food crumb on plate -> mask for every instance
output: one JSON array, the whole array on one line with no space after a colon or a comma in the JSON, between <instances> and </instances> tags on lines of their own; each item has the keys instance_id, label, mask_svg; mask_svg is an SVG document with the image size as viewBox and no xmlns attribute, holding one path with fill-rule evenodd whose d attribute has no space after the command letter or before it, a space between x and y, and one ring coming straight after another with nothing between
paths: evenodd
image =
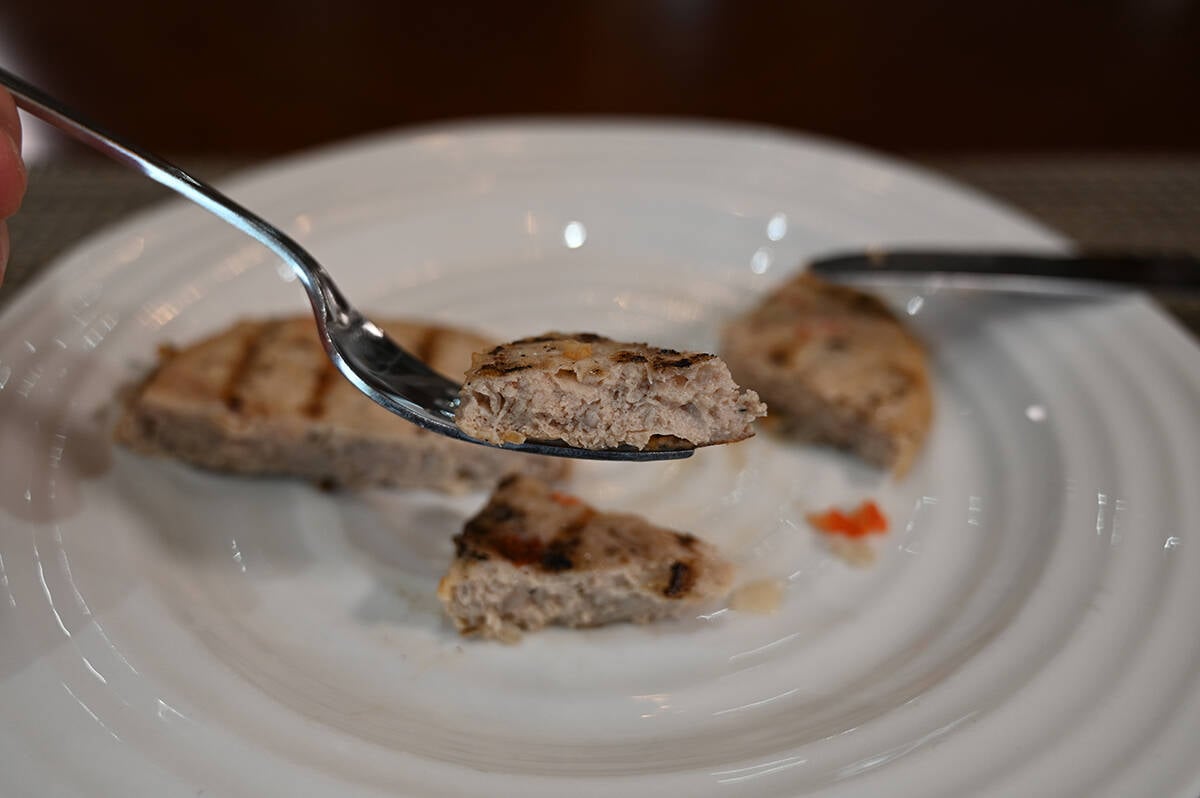
<instances>
[{"instance_id":1,"label":"food crumb on plate","mask_svg":"<svg viewBox=\"0 0 1200 798\"><path fill-rule=\"evenodd\" d=\"M735 590L730 599L730 608L736 611L760 614L774 614L781 606L785 588L784 582L776 579L762 579L747 583Z\"/></svg>"},{"instance_id":2,"label":"food crumb on plate","mask_svg":"<svg viewBox=\"0 0 1200 798\"><path fill-rule=\"evenodd\" d=\"M806 519L811 525L823 533L842 535L849 538L859 538L874 533L886 533L888 526L888 520L874 501L867 500L860 503L856 509L847 513L835 507L821 513L807 514Z\"/></svg>"},{"instance_id":3,"label":"food crumb on plate","mask_svg":"<svg viewBox=\"0 0 1200 798\"><path fill-rule=\"evenodd\" d=\"M885 534L888 529L888 519L873 500L865 500L849 513L835 507L819 513L807 514L806 521L822 534L831 552L848 564L858 567L869 567L876 559L876 553L866 538L870 534Z\"/></svg>"},{"instance_id":4,"label":"food crumb on plate","mask_svg":"<svg viewBox=\"0 0 1200 798\"><path fill-rule=\"evenodd\" d=\"M830 552L849 565L856 567L863 568L873 565L877 558L877 553L867 540L827 535L826 542Z\"/></svg>"}]
</instances>

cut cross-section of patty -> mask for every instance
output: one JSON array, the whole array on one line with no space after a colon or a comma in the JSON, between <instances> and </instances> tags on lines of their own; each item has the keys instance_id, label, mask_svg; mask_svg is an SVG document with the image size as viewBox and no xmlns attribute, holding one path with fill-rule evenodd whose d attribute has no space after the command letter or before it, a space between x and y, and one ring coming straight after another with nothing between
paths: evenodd
<instances>
[{"instance_id":1,"label":"cut cross-section of patty","mask_svg":"<svg viewBox=\"0 0 1200 798\"><path fill-rule=\"evenodd\" d=\"M767 413L755 392L742 390L732 381L728 366L713 354L658 348L642 343L623 343L590 333L551 333L500 346L475 356L463 386L455 423L470 435L494 443L519 443L527 441L560 441L585 449L605 449L629 446L640 449L677 445L700 446L738 441L753 435L752 422Z\"/></svg>"}]
</instances>

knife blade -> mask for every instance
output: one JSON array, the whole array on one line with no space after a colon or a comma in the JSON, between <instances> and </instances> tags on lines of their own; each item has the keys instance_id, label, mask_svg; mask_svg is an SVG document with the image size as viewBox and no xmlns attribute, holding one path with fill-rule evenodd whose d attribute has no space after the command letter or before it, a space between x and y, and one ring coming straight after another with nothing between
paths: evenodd
<instances>
[{"instance_id":1,"label":"knife blade","mask_svg":"<svg viewBox=\"0 0 1200 798\"><path fill-rule=\"evenodd\" d=\"M893 274L940 275L951 281L964 276L974 285L986 284L987 280L996 278L1007 287L1012 287L1014 281L1008 278L1045 280L1162 290L1200 291L1200 258L1186 254L1086 253L1075 255L1051 255L1017 252L979 252L944 250L898 250L894 251L866 251L833 255L812 261L809 266L814 272L827 277L850 277Z\"/></svg>"}]
</instances>

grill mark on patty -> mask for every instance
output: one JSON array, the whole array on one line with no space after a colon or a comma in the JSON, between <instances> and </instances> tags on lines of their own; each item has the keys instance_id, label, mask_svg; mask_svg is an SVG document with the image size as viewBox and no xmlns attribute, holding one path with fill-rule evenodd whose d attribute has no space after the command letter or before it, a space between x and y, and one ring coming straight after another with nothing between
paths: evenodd
<instances>
[{"instance_id":1,"label":"grill mark on patty","mask_svg":"<svg viewBox=\"0 0 1200 798\"><path fill-rule=\"evenodd\" d=\"M311 394L302 409L302 413L307 417L314 420L322 419L326 411L326 404L327 398L338 375L338 371L331 360L324 358L323 363L315 379Z\"/></svg>"},{"instance_id":2,"label":"grill mark on patty","mask_svg":"<svg viewBox=\"0 0 1200 798\"><path fill-rule=\"evenodd\" d=\"M278 328L280 322L266 322L258 325L243 343L243 347L231 370L227 379L220 392L221 401L231 412L238 413L243 410L243 400L239 394L242 384L250 373L252 364L270 333Z\"/></svg>"},{"instance_id":3,"label":"grill mark on patty","mask_svg":"<svg viewBox=\"0 0 1200 798\"><path fill-rule=\"evenodd\" d=\"M710 353L689 353L685 354L676 352L671 357L655 357L652 361L652 365L657 368L687 368L713 359L715 356Z\"/></svg>"},{"instance_id":4,"label":"grill mark on patty","mask_svg":"<svg viewBox=\"0 0 1200 798\"><path fill-rule=\"evenodd\" d=\"M556 539L547 546L538 563L542 570L555 573L570 570L574 567L573 556L574 550L578 545L579 539L561 541Z\"/></svg>"},{"instance_id":5,"label":"grill mark on patty","mask_svg":"<svg viewBox=\"0 0 1200 798\"><path fill-rule=\"evenodd\" d=\"M466 524L462 534L454 538L458 558L487 559L488 555L481 549L490 548L498 556L517 566L535 566L544 571L554 573L570 570L575 567L575 553L581 544L583 530L597 513L593 508L586 507L573 519L564 525L549 541L526 534L522 524L525 514L523 510L502 502L490 504Z\"/></svg>"},{"instance_id":6,"label":"grill mark on patty","mask_svg":"<svg viewBox=\"0 0 1200 798\"><path fill-rule=\"evenodd\" d=\"M527 369L532 368L532 364L506 364L502 365L498 364L488 364L475 369L475 376L488 376L495 377Z\"/></svg>"},{"instance_id":7,"label":"grill mark on patty","mask_svg":"<svg viewBox=\"0 0 1200 798\"><path fill-rule=\"evenodd\" d=\"M677 533L675 535L676 540L684 547L690 550L694 550L697 540L697 538L693 535L689 533Z\"/></svg>"},{"instance_id":8,"label":"grill mark on patty","mask_svg":"<svg viewBox=\"0 0 1200 798\"><path fill-rule=\"evenodd\" d=\"M666 598L679 598L689 592L694 584L695 580L694 570L690 564L683 561L676 561L671 563L668 582L662 593Z\"/></svg>"},{"instance_id":9,"label":"grill mark on patty","mask_svg":"<svg viewBox=\"0 0 1200 798\"><path fill-rule=\"evenodd\" d=\"M483 362L475 361L472 377L498 377L540 366L544 358L558 356L577 361L581 357L572 354L572 343L591 344L612 341L604 336L590 333L565 334L549 333L544 335L517 340L509 344L496 346L482 357ZM613 352L595 356L613 364L646 364L655 369L685 369L716 358L712 353L684 352L667 348L655 348L643 343L632 343ZM536 352L518 351L521 347L543 343L544 353Z\"/></svg>"},{"instance_id":10,"label":"grill mark on patty","mask_svg":"<svg viewBox=\"0 0 1200 798\"><path fill-rule=\"evenodd\" d=\"M582 531L597 513L593 508L585 506L579 517L565 526L548 545L540 563L543 570L554 572L569 570L574 567L573 557L576 550L582 542Z\"/></svg>"}]
</instances>

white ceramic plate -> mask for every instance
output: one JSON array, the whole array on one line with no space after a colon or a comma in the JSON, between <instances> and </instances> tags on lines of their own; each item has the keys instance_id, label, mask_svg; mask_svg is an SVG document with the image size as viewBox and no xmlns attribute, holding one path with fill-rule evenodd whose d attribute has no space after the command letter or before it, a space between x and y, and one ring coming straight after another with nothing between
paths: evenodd
<instances>
[{"instance_id":1,"label":"white ceramic plate","mask_svg":"<svg viewBox=\"0 0 1200 798\"><path fill-rule=\"evenodd\" d=\"M1145 301L1132 295L1099 301L971 295L926 285L893 286L886 294L932 344L937 370L937 421L928 448L909 477L898 483L839 454L759 438L669 465L580 464L573 487L590 500L710 537L742 565L743 579L783 579L787 591L776 615L726 611L672 625L538 633L515 647L457 639L432 595L456 529L484 498L413 494L328 495L294 482L239 480L109 450L105 421L114 395L165 342L185 342L247 313L304 312L304 297L260 247L179 204L138 217L86 243L0 317L0 786L3 796L397 795L652 796L1181 796L1200 795L1199 545L1192 539L1200 512L1200 350ZM900 243L1059 247L1053 236L976 196L905 167L823 142L742 128L519 124L439 129L367 141L268 167L227 186L231 194L290 231L330 267L350 296L370 310L469 323L504 337L569 327L701 348L715 345L717 326L815 252ZM855 570L832 556L802 520L804 512L875 497L894 522L873 568Z\"/></svg>"}]
</instances>

